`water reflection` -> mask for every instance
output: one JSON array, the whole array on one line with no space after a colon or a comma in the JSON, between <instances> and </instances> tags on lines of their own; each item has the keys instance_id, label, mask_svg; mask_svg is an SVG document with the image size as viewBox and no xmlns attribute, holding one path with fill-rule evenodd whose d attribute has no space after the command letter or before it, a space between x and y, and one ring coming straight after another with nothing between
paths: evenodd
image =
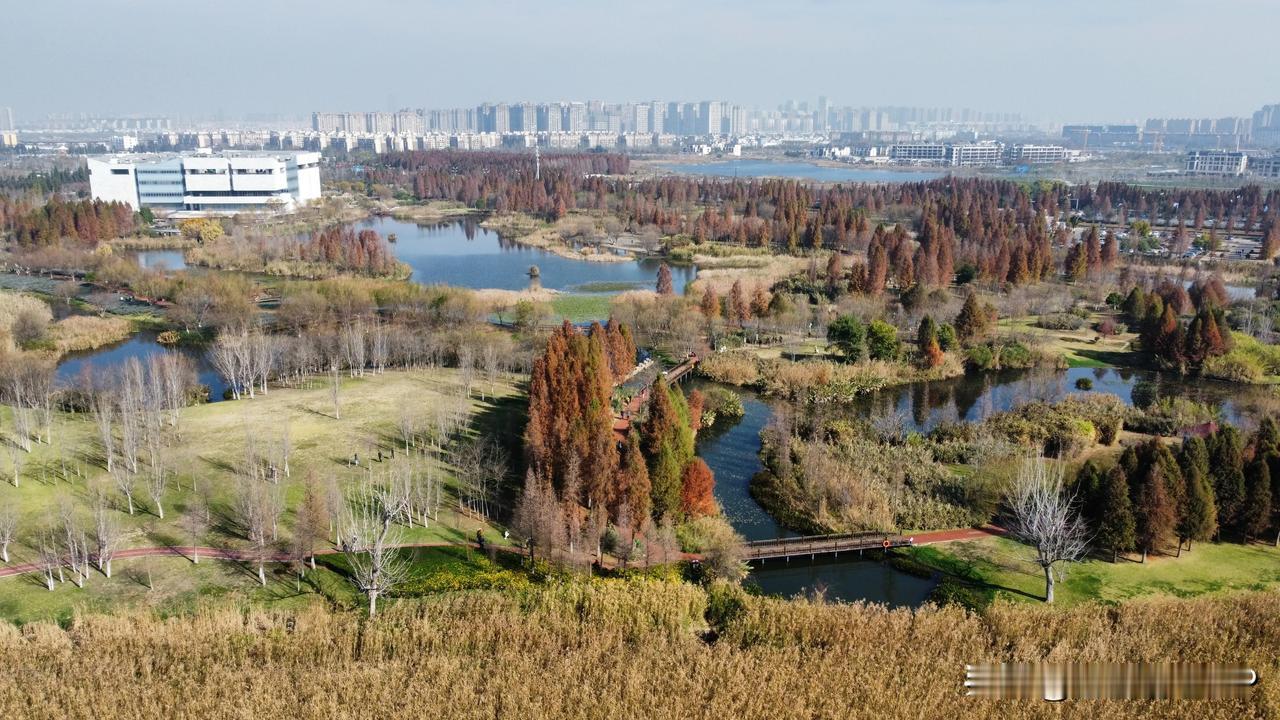
<instances>
[{"instance_id":1,"label":"water reflection","mask_svg":"<svg viewBox=\"0 0 1280 720\"><path fill-rule=\"evenodd\" d=\"M384 235L396 234L396 241L391 247L397 258L412 267L411 279L424 284L441 283L464 287L522 290L530 286L529 268L538 265L540 287L561 291L615 292L631 289L650 289L654 287L660 262L655 260L632 260L621 262L593 262L562 257L551 252L517 243L481 226L478 217L469 216L462 219L422 225L386 217L370 218L354 225L357 230L372 229ZM673 283L678 293L696 276L696 268L689 266L672 266Z\"/></svg>"}]
</instances>

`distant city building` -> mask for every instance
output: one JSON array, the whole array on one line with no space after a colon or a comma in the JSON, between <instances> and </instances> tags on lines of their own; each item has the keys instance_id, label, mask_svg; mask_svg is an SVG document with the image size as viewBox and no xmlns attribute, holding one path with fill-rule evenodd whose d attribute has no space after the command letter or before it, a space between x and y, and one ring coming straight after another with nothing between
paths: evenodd
<instances>
[{"instance_id":1,"label":"distant city building","mask_svg":"<svg viewBox=\"0 0 1280 720\"><path fill-rule=\"evenodd\" d=\"M1095 149L1116 146L1129 146L1138 145L1142 140L1142 131L1137 125L1067 125L1062 127L1062 137L1068 146L1083 149Z\"/></svg>"},{"instance_id":2,"label":"distant city building","mask_svg":"<svg viewBox=\"0 0 1280 720\"><path fill-rule=\"evenodd\" d=\"M1280 147L1280 104L1265 105L1258 111L1253 114L1251 122L1251 140L1254 144L1266 147Z\"/></svg>"},{"instance_id":3,"label":"distant city building","mask_svg":"<svg viewBox=\"0 0 1280 720\"><path fill-rule=\"evenodd\" d=\"M16 130L16 125L12 108L8 107L0 107L0 131L12 131Z\"/></svg>"},{"instance_id":4,"label":"distant city building","mask_svg":"<svg viewBox=\"0 0 1280 720\"><path fill-rule=\"evenodd\" d=\"M1063 146L1053 145L1037 145L1024 144L1012 146L1008 150L1008 161L1014 164L1050 164L1066 162L1078 158L1080 152L1067 149Z\"/></svg>"},{"instance_id":5,"label":"distant city building","mask_svg":"<svg viewBox=\"0 0 1280 720\"><path fill-rule=\"evenodd\" d=\"M1280 178L1280 155L1266 156L1268 157L1249 155L1247 165L1247 170L1250 175L1265 178Z\"/></svg>"},{"instance_id":6,"label":"distant city building","mask_svg":"<svg viewBox=\"0 0 1280 720\"><path fill-rule=\"evenodd\" d=\"M166 211L218 214L269 210L290 211L320 196L319 152L293 153L200 153L173 155L117 155L103 159L87 158L93 199L124 202L136 210L145 207Z\"/></svg>"},{"instance_id":7,"label":"distant city building","mask_svg":"<svg viewBox=\"0 0 1280 720\"><path fill-rule=\"evenodd\" d=\"M960 144L947 146L947 163L953 166L968 167L994 166L1002 163L1004 154L1004 147L997 143L977 143L973 144Z\"/></svg>"},{"instance_id":8,"label":"distant city building","mask_svg":"<svg viewBox=\"0 0 1280 720\"><path fill-rule=\"evenodd\" d=\"M947 146L939 143L904 143L890 146L888 156L895 160L899 160L915 162L942 163L947 159Z\"/></svg>"},{"instance_id":9,"label":"distant city building","mask_svg":"<svg viewBox=\"0 0 1280 720\"><path fill-rule=\"evenodd\" d=\"M10 131L0 131L0 147L7 148L12 148L18 146L18 137L16 132Z\"/></svg>"},{"instance_id":10,"label":"distant city building","mask_svg":"<svg viewBox=\"0 0 1280 720\"><path fill-rule=\"evenodd\" d=\"M1244 174L1248 164L1249 158L1246 153L1235 151L1218 151L1214 150L1204 151L1197 150L1188 152L1185 159L1184 170L1187 174L1227 176L1240 176Z\"/></svg>"}]
</instances>

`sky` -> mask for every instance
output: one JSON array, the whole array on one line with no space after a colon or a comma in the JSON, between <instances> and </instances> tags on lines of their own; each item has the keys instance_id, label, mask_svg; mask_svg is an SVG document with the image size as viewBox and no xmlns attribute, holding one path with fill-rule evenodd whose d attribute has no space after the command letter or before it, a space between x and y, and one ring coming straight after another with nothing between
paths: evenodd
<instances>
[{"instance_id":1,"label":"sky","mask_svg":"<svg viewBox=\"0 0 1280 720\"><path fill-rule=\"evenodd\" d=\"M11 106L20 121L52 112L242 116L251 112L305 116L314 110L333 111L468 106L487 101L720 99L762 107L827 95L833 105L955 107L1014 113L1045 122L1139 121L1148 117L1214 117L1249 114L1263 104L1280 102L1280 56L1262 28L1280 28L1280 2L1273 0L881 0L342 0L38 0L6 4L0 28L0 106Z\"/></svg>"}]
</instances>

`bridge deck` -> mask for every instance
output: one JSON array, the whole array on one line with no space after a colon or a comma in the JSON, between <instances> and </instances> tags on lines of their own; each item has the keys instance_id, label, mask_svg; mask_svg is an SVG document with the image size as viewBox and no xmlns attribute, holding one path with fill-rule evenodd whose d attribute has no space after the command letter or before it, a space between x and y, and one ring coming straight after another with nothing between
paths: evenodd
<instances>
[{"instance_id":1,"label":"bridge deck","mask_svg":"<svg viewBox=\"0 0 1280 720\"><path fill-rule=\"evenodd\" d=\"M913 538L876 533L856 533L798 537L756 541L745 543L747 561L787 558L797 556L827 554L837 554L841 552L882 549L912 546Z\"/></svg>"}]
</instances>

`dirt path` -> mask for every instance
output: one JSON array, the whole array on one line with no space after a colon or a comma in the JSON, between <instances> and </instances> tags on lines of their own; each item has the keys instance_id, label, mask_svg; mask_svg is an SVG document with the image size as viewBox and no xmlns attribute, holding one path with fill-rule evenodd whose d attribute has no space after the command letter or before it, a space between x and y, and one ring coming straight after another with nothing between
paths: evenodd
<instances>
[{"instance_id":1,"label":"dirt path","mask_svg":"<svg viewBox=\"0 0 1280 720\"><path fill-rule=\"evenodd\" d=\"M979 539L987 537L1002 536L1006 534L1006 530L996 526L988 525L981 528L966 528L951 530L931 532L910 536L915 546L936 544L955 541Z\"/></svg>"}]
</instances>

